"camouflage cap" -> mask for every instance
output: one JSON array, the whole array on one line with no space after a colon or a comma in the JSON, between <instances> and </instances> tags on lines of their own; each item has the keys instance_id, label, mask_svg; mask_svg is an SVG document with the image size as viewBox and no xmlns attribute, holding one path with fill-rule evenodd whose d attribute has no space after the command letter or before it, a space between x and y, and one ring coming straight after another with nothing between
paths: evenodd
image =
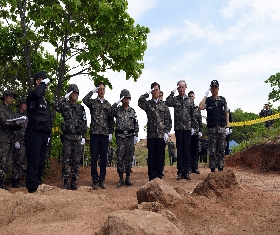
<instances>
[{"instance_id":1,"label":"camouflage cap","mask_svg":"<svg viewBox=\"0 0 280 235\"><path fill-rule=\"evenodd\" d=\"M131 95L129 91L130 90L124 89L123 89L120 94L120 98L124 97L129 98L131 99Z\"/></svg>"},{"instance_id":2,"label":"camouflage cap","mask_svg":"<svg viewBox=\"0 0 280 235\"><path fill-rule=\"evenodd\" d=\"M13 95L14 100L16 97L17 99L17 95L12 91L10 90L6 90L3 92L3 96L1 98L0 96L0 100L4 100L5 97L9 95Z\"/></svg>"},{"instance_id":3,"label":"camouflage cap","mask_svg":"<svg viewBox=\"0 0 280 235\"><path fill-rule=\"evenodd\" d=\"M75 93L79 94L79 90L77 85L75 84L70 84L68 88L67 93L69 93L70 91L77 92Z\"/></svg>"},{"instance_id":4,"label":"camouflage cap","mask_svg":"<svg viewBox=\"0 0 280 235\"><path fill-rule=\"evenodd\" d=\"M23 103L26 103L26 98L24 97L20 97L22 98L19 98L16 104L18 106Z\"/></svg>"}]
</instances>

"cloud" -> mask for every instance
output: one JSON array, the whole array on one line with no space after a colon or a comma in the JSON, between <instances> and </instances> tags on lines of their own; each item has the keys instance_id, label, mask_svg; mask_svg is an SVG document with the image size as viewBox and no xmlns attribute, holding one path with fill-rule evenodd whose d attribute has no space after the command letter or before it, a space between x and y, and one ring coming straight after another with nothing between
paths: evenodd
<instances>
[{"instance_id":1,"label":"cloud","mask_svg":"<svg viewBox=\"0 0 280 235\"><path fill-rule=\"evenodd\" d=\"M152 29L150 35L148 35L148 46L151 47L158 47L165 43L166 43L176 36L176 35L181 31L175 28L167 27L160 30L155 30L154 32Z\"/></svg>"},{"instance_id":2,"label":"cloud","mask_svg":"<svg viewBox=\"0 0 280 235\"><path fill-rule=\"evenodd\" d=\"M136 19L135 20L139 19L141 15L145 12L154 8L157 4L157 0L128 0L128 12L132 18Z\"/></svg>"}]
</instances>

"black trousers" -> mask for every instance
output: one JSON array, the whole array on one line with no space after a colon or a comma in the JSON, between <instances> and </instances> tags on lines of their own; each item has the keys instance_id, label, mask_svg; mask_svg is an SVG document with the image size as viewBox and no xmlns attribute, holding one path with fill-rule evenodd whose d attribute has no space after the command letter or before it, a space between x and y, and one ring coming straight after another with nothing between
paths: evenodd
<instances>
[{"instance_id":1,"label":"black trousers","mask_svg":"<svg viewBox=\"0 0 280 235\"><path fill-rule=\"evenodd\" d=\"M26 148L27 165L26 182L26 188L30 191L35 191L42 182L42 178L44 170L46 157L47 147L49 134L45 132L35 131L31 129L26 131L24 139Z\"/></svg>"},{"instance_id":2,"label":"black trousers","mask_svg":"<svg viewBox=\"0 0 280 235\"><path fill-rule=\"evenodd\" d=\"M175 133L176 138L177 156L177 174L187 174L189 173L190 163L189 152L190 148L191 132L190 130L176 130Z\"/></svg>"},{"instance_id":3,"label":"black trousers","mask_svg":"<svg viewBox=\"0 0 280 235\"><path fill-rule=\"evenodd\" d=\"M198 146L199 136L197 135L193 135L191 136L190 147L190 171L194 171L198 169Z\"/></svg>"},{"instance_id":4,"label":"black trousers","mask_svg":"<svg viewBox=\"0 0 280 235\"><path fill-rule=\"evenodd\" d=\"M165 143L163 138L147 138L148 158L148 172L149 180L152 180L156 178L162 178L162 174L164 157Z\"/></svg>"},{"instance_id":5,"label":"black trousers","mask_svg":"<svg viewBox=\"0 0 280 235\"><path fill-rule=\"evenodd\" d=\"M202 148L202 159L204 163L207 163L207 148Z\"/></svg>"},{"instance_id":6,"label":"black trousers","mask_svg":"<svg viewBox=\"0 0 280 235\"><path fill-rule=\"evenodd\" d=\"M107 135L95 134L91 134L90 137L90 143L91 163L91 171L92 181L95 183L106 180L105 179L106 174L107 158L108 145L109 141ZM97 166L97 161L100 154L100 173L98 177Z\"/></svg>"}]
</instances>

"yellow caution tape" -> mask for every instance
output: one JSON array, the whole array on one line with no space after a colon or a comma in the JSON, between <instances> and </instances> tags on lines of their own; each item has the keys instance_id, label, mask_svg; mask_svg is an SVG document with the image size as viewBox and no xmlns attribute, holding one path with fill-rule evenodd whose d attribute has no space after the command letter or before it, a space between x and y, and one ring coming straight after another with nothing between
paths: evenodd
<instances>
[{"instance_id":1,"label":"yellow caution tape","mask_svg":"<svg viewBox=\"0 0 280 235\"><path fill-rule=\"evenodd\" d=\"M231 127L238 126L243 126L256 124L272 120L277 119L279 119L280 117L280 113L278 113L273 115L272 115L256 119L252 120L250 120L242 122L231 122L230 125Z\"/></svg>"}]
</instances>

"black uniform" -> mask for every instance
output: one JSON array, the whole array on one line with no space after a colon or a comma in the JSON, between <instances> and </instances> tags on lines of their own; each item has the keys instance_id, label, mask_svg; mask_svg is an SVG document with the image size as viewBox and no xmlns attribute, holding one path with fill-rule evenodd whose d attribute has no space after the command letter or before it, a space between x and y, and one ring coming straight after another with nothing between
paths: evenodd
<instances>
[{"instance_id":1,"label":"black uniform","mask_svg":"<svg viewBox=\"0 0 280 235\"><path fill-rule=\"evenodd\" d=\"M28 119L29 119L27 126L24 140L26 147L27 166L26 185L29 193L35 192L41 183L43 171L44 169L47 149L48 139L50 135L51 130L50 107L48 102L44 96L46 85L43 81L36 88L36 89L29 92L26 102L27 106Z\"/></svg>"}]
</instances>

